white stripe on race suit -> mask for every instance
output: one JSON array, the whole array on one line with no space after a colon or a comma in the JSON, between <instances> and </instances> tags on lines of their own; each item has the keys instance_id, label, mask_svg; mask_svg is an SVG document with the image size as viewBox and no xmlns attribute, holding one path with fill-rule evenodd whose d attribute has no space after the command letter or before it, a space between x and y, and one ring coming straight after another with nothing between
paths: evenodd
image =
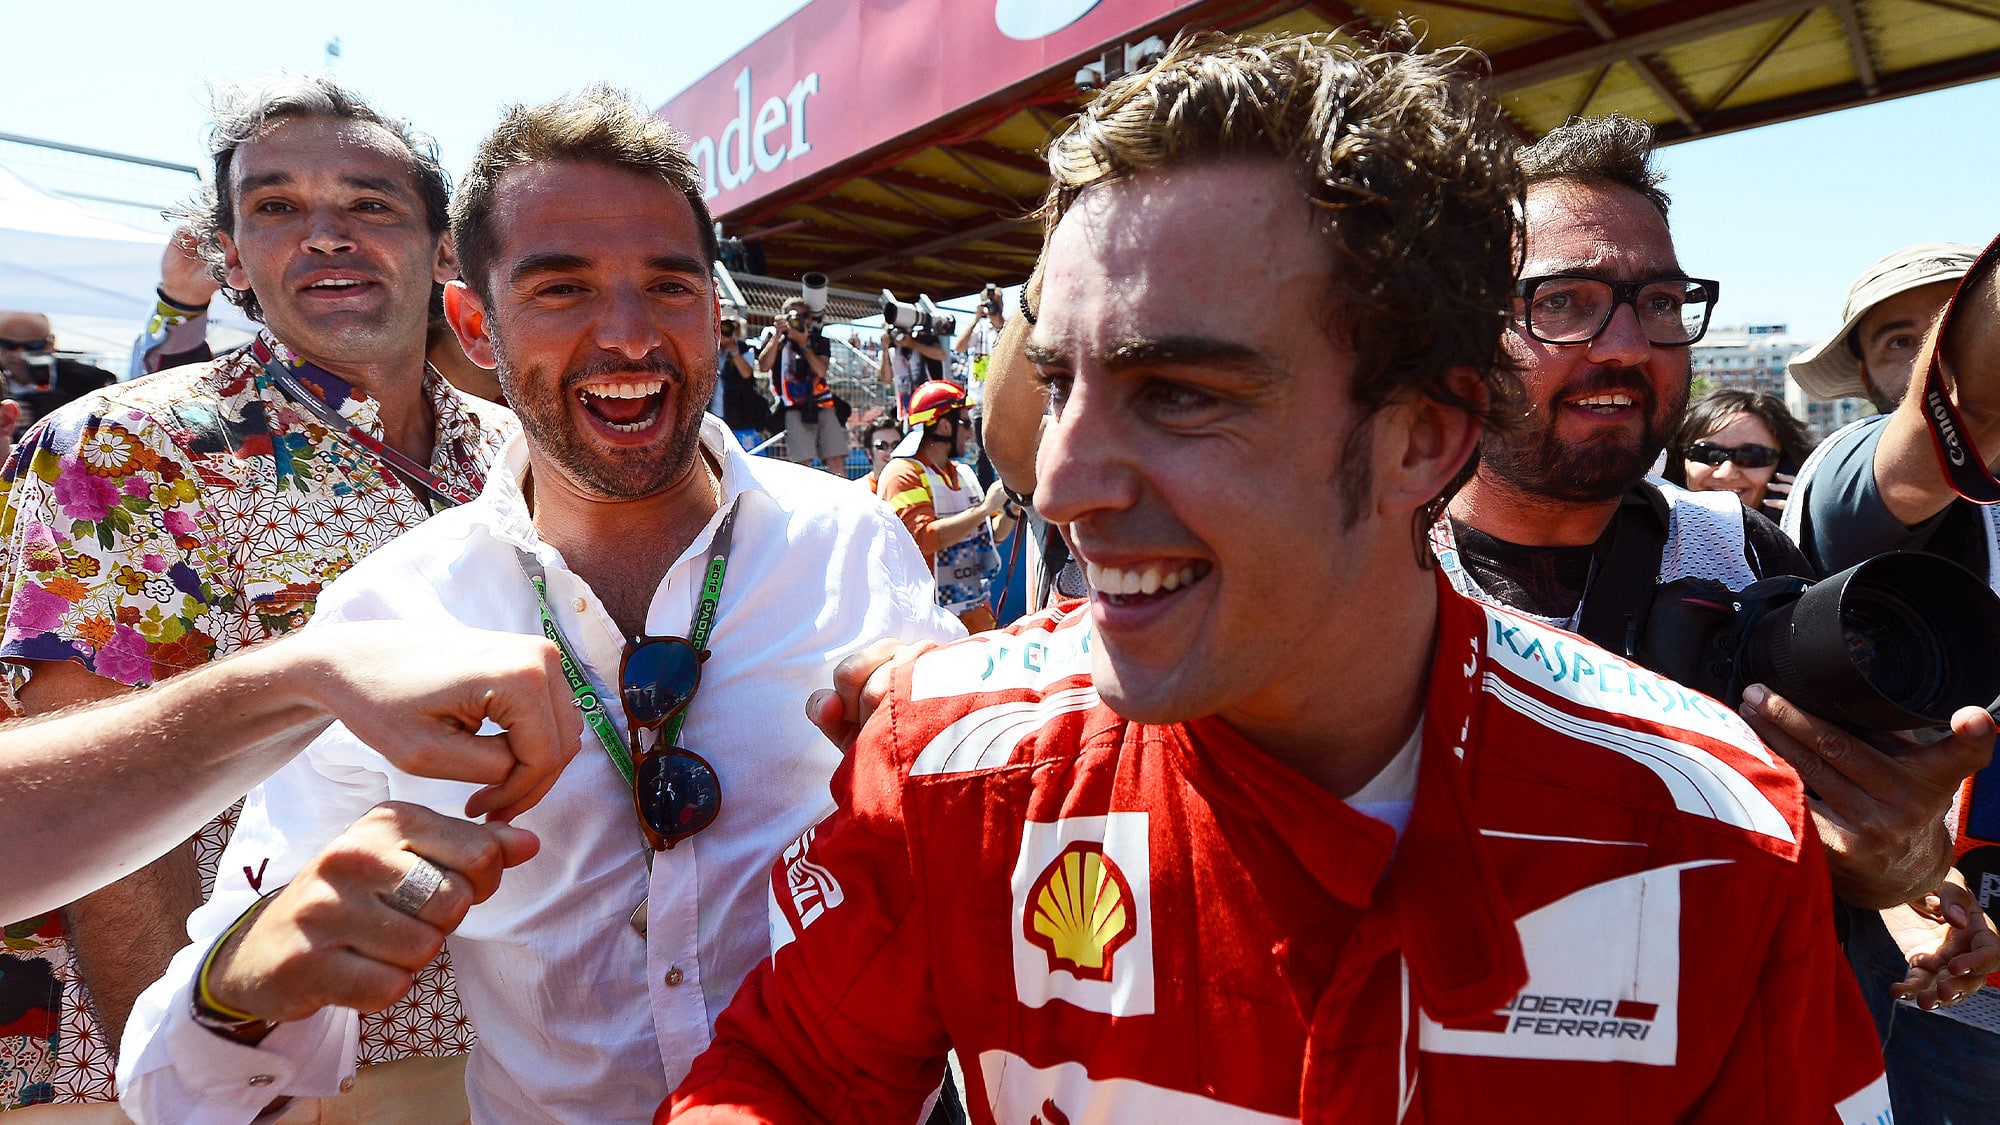
<instances>
[{"instance_id":1,"label":"white stripe on race suit","mask_svg":"<svg viewBox=\"0 0 2000 1125\"><path fill-rule=\"evenodd\" d=\"M1041 700L1007 702L980 708L960 718L933 737L919 754L909 771L910 776L928 776L968 772L1005 765L1017 745L1056 717L1096 707L1100 700L1093 685L1059 691Z\"/></svg>"},{"instance_id":2,"label":"white stripe on race suit","mask_svg":"<svg viewBox=\"0 0 2000 1125\"><path fill-rule=\"evenodd\" d=\"M1617 752L1650 769L1666 787L1677 808L1788 842L1797 841L1784 815L1750 779L1701 748L1660 736L1639 732L1566 713L1526 694L1489 671L1483 685L1497 700L1526 717L1566 735Z\"/></svg>"}]
</instances>

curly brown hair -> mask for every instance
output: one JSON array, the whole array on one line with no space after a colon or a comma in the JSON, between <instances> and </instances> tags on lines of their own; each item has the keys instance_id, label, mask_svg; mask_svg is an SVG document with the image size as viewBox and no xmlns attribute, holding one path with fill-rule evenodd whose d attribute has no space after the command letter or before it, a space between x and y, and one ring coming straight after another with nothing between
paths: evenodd
<instances>
[{"instance_id":1,"label":"curly brown hair","mask_svg":"<svg viewBox=\"0 0 2000 1125\"><path fill-rule=\"evenodd\" d=\"M1354 399L1368 415L1406 390L1470 411L1489 423L1491 404L1506 397L1515 375L1501 348L1521 239L1522 178L1515 159L1516 143L1499 110L1477 91L1485 58L1459 46L1418 54L1419 35L1400 23L1371 47L1351 46L1326 35L1279 37L1203 33L1179 37L1158 64L1110 84L1049 147L1051 182L1039 215L1050 233L1087 188L1154 170L1250 157L1277 159L1295 171L1305 198L1321 209L1334 289L1323 328L1355 353ZM1469 398L1454 390L1446 376L1455 367L1479 371L1487 393Z\"/></svg>"}]
</instances>

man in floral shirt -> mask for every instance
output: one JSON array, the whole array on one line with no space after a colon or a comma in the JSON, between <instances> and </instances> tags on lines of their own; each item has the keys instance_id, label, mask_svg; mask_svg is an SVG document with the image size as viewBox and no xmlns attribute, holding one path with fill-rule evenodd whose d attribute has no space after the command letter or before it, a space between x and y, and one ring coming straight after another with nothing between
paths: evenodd
<instances>
[{"instance_id":1,"label":"man in floral shirt","mask_svg":"<svg viewBox=\"0 0 2000 1125\"><path fill-rule=\"evenodd\" d=\"M19 708L33 714L143 686L304 624L322 588L366 553L442 508L476 495L493 455L516 428L506 410L460 395L424 363L425 323L432 289L457 273L446 229L446 184L431 147L325 79L287 79L223 96L211 140L215 184L189 217L229 298L268 326L247 349L91 394L36 425L0 474L0 605L8 606L0 649ZM53 1102L102 1103L103 1121L125 1120L112 1104L112 1054L132 1001L185 942L186 915L214 888L216 859L234 819L230 813L180 850L56 914L7 926L0 986L0 1107ZM443 958L426 969L404 1003L362 1023L360 1061L398 1065L366 1068L342 1121L463 1120L462 1056L470 1041ZM319 1106L294 1105L283 1120L319 1120ZM261 891L261 871L223 873Z\"/></svg>"}]
</instances>

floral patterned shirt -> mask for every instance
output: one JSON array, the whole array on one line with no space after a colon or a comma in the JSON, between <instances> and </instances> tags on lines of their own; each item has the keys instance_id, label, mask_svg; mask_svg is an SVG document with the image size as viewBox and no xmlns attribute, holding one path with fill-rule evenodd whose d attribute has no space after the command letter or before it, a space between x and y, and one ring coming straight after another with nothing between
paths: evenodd
<instances>
[{"instance_id":1,"label":"floral patterned shirt","mask_svg":"<svg viewBox=\"0 0 2000 1125\"><path fill-rule=\"evenodd\" d=\"M74 661L105 679L140 687L305 624L323 587L373 549L427 518L430 504L356 442L286 395L247 348L214 360L103 389L47 417L30 430L0 473L0 606L6 606L0 653L7 675L0 696L11 707L31 661ZM0 1108L51 1101L111 1100L112 1064L82 994L57 915L6 925L0 973ZM426 969L402 1004L362 1021L361 1061L464 1053L472 1042L442 957ZM437 422L431 470L447 482L476 495L492 460L518 426L506 409L462 395L431 371L425 388ZM380 437L379 402L291 353L267 332L260 339L280 363L354 427ZM234 809L196 837L205 896L213 886L217 858L234 822Z\"/></svg>"}]
</instances>

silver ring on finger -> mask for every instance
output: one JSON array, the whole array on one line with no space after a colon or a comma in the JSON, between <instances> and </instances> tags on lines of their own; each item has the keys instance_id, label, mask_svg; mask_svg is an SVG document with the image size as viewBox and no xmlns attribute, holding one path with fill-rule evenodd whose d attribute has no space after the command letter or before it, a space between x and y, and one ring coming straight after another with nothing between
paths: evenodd
<instances>
[{"instance_id":1,"label":"silver ring on finger","mask_svg":"<svg viewBox=\"0 0 2000 1125\"><path fill-rule=\"evenodd\" d=\"M414 863L384 900L390 907L414 919L442 885L445 875L445 869L418 855Z\"/></svg>"}]
</instances>

